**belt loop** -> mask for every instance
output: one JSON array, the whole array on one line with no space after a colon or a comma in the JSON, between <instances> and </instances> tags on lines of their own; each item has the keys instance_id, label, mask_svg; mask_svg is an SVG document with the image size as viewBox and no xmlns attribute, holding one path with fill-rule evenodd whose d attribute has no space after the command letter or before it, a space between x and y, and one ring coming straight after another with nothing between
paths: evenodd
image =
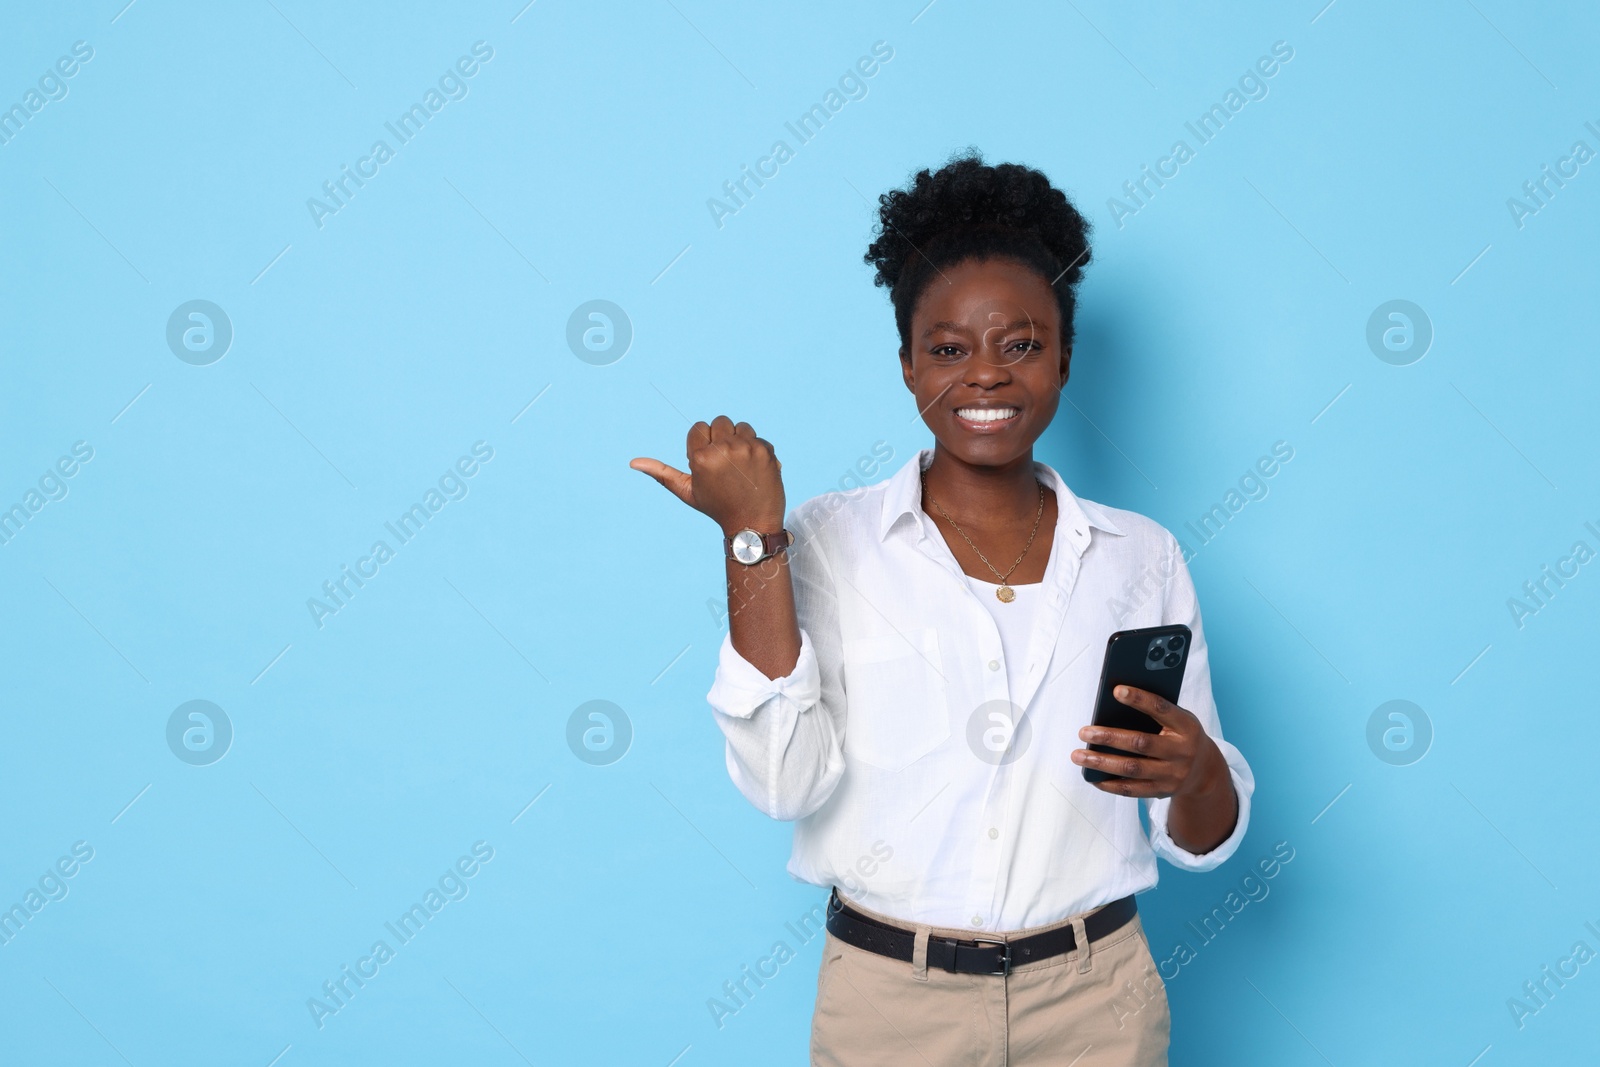
<instances>
[{"instance_id":1,"label":"belt loop","mask_svg":"<svg viewBox=\"0 0 1600 1067\"><path fill-rule=\"evenodd\" d=\"M1085 927L1085 920L1081 915L1072 919L1072 925L1077 946L1078 963L1078 974L1088 973L1090 969L1091 943Z\"/></svg>"},{"instance_id":2,"label":"belt loop","mask_svg":"<svg viewBox=\"0 0 1600 1067\"><path fill-rule=\"evenodd\" d=\"M927 967L928 943L931 929L928 925L917 924L915 930L912 964L913 980L924 982L928 981Z\"/></svg>"}]
</instances>

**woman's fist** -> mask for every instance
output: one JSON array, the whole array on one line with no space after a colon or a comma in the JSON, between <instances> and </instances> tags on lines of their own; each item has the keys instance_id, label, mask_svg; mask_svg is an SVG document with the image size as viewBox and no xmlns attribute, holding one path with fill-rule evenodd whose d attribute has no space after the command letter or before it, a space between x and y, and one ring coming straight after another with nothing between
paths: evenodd
<instances>
[{"instance_id":1,"label":"woman's fist","mask_svg":"<svg viewBox=\"0 0 1600 1067\"><path fill-rule=\"evenodd\" d=\"M712 518L728 536L745 527L769 534L782 528L785 517L785 496L781 479L781 465L770 442L758 437L748 422L733 423L728 417L719 415L709 423L697 422L689 430L687 440L688 474L652 458L641 457L630 461L630 467L650 475L682 501Z\"/></svg>"}]
</instances>

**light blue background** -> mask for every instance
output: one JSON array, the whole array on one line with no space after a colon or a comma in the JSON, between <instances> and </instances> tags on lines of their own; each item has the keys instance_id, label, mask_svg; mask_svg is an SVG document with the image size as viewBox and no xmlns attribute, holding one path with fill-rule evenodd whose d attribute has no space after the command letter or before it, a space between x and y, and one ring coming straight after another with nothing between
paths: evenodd
<instances>
[{"instance_id":1,"label":"light blue background","mask_svg":"<svg viewBox=\"0 0 1600 1067\"><path fill-rule=\"evenodd\" d=\"M756 813L730 785L708 706L723 571L715 528L626 465L637 454L681 463L688 418L743 417L779 447L791 504L827 489L881 440L899 465L929 441L898 378L892 312L862 261L876 195L966 145L1042 168L1096 223L1069 399L1038 451L1083 496L1150 515L1179 534L1280 439L1295 456L1191 563L1204 611L1223 723L1258 775L1252 829L1234 860L1206 876L1173 872L1139 902L1158 958L1281 840L1296 858L1171 983L1176 1064L1551 1064L1591 1059L1600 1033L1600 964L1589 964L1519 1030L1506 1002L1600 923L1593 807L1598 564L1590 564L1520 629L1506 603L1600 521L1594 416L1599 169L1589 164L1519 230L1505 202L1600 122L1593 10L1499 0L1266 4L743 4L671 2L323 6L292 0L215 5L114 1L7 12L0 40L0 105L9 106L80 39L95 55L0 151L0 299L5 321L0 505L10 507L79 439L95 456L0 552L5 623L0 907L16 902L79 839L95 856L0 952L5 1061L85 1064L804 1063L820 938L719 1030L705 1004L823 896L784 874L791 830ZM305 1005L478 840L495 858L320 1031ZM480 439L495 458L322 629L305 604ZM494 58L320 230L305 204L479 40ZM1294 58L1121 229L1106 204L1279 40ZM190 767L166 747L167 717L192 698L225 708L236 734L221 762ZM220 362L192 367L166 347L167 316L193 298L224 307L236 336ZM1364 341L1372 309L1397 297L1424 307L1436 336L1419 363L1388 365ZM1367 747L1367 717L1391 698L1421 705L1436 734L1424 760L1391 767ZM588 766L566 746L567 716L595 698L623 707L635 737L619 763ZM624 307L636 335L621 361L593 366L566 345L568 315L593 298ZM881 39L895 54L808 145L783 130ZM781 137L796 156L719 229L705 203Z\"/></svg>"}]
</instances>

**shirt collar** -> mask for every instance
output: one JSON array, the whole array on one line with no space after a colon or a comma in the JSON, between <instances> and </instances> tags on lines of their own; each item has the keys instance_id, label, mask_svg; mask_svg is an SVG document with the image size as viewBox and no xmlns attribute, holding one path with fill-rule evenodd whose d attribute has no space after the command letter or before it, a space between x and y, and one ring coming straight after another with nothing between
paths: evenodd
<instances>
[{"instance_id":1,"label":"shirt collar","mask_svg":"<svg viewBox=\"0 0 1600 1067\"><path fill-rule=\"evenodd\" d=\"M1055 469L1042 461L1034 460L1034 468L1037 478L1055 492L1058 505L1057 531L1068 531L1067 541L1080 557L1088 542L1088 527L1093 526L1113 535L1122 536L1123 532L1096 503L1076 498ZM887 539L894 526L909 515L915 522L921 511L921 487L920 474L931 462L934 454L933 448L924 448L904 464L891 478L886 486L879 532L881 540Z\"/></svg>"}]
</instances>

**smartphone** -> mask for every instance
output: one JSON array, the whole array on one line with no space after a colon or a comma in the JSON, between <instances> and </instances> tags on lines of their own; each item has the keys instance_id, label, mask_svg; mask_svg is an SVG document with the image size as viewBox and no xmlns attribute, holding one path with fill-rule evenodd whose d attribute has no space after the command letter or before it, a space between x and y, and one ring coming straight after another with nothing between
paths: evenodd
<instances>
[{"instance_id":1,"label":"smartphone","mask_svg":"<svg viewBox=\"0 0 1600 1067\"><path fill-rule=\"evenodd\" d=\"M1115 699L1113 692L1116 686L1124 684L1151 692L1174 704L1178 703L1192 635L1187 625L1176 624L1117 632L1109 638L1096 698L1092 723L1097 726L1160 733L1161 726L1148 715ZM1123 778L1095 768L1085 767L1081 770L1086 781L1096 782ZM1091 751L1125 756L1133 754L1106 745L1091 743L1086 746Z\"/></svg>"}]
</instances>

